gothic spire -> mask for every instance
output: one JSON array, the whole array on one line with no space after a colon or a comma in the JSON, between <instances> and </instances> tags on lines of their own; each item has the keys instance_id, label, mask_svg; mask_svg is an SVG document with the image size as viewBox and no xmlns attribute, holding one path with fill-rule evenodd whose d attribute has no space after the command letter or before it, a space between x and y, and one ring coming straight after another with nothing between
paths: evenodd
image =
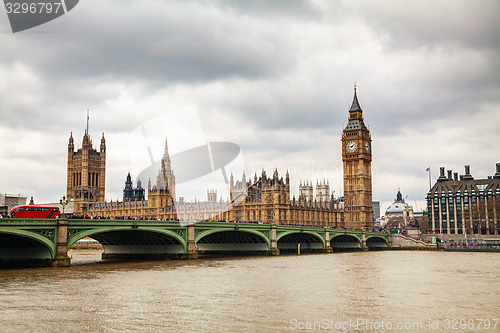
<instances>
[{"instance_id":1,"label":"gothic spire","mask_svg":"<svg viewBox=\"0 0 500 333\"><path fill-rule=\"evenodd\" d=\"M349 110L349 114L347 126L345 127L344 131L356 131L358 130L369 131L364 123L363 118L363 112L360 106L357 96L357 88L355 83L354 88L354 95L352 104Z\"/></svg>"},{"instance_id":2,"label":"gothic spire","mask_svg":"<svg viewBox=\"0 0 500 333\"><path fill-rule=\"evenodd\" d=\"M165 139L165 146L164 150L163 159L167 159L169 156L168 150L167 137Z\"/></svg>"},{"instance_id":3,"label":"gothic spire","mask_svg":"<svg viewBox=\"0 0 500 333\"><path fill-rule=\"evenodd\" d=\"M72 131L69 139L68 148L68 149L73 150L74 148L74 140L72 135Z\"/></svg>"},{"instance_id":4,"label":"gothic spire","mask_svg":"<svg viewBox=\"0 0 500 333\"><path fill-rule=\"evenodd\" d=\"M355 82L354 87L354 95L352 104L349 110L350 111L361 111L362 113L362 110L359 104L357 96L357 87Z\"/></svg>"},{"instance_id":5,"label":"gothic spire","mask_svg":"<svg viewBox=\"0 0 500 333\"><path fill-rule=\"evenodd\" d=\"M125 187L126 188L132 188L132 184L130 172L129 171L126 178Z\"/></svg>"}]
</instances>

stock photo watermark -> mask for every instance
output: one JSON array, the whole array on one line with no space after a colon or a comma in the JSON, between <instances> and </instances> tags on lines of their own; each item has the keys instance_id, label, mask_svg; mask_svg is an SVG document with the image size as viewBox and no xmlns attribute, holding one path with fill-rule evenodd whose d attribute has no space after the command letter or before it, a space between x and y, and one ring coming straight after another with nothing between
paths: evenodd
<instances>
[{"instance_id":1,"label":"stock photo watermark","mask_svg":"<svg viewBox=\"0 0 500 333\"><path fill-rule=\"evenodd\" d=\"M424 330L428 331L467 330L481 330L485 331L498 329L500 327L498 318L467 319L431 319L423 321L407 321L403 320L399 321L383 320L385 319L374 320L363 318L345 320L337 320L325 319L313 321L306 321L295 319L291 319L288 327L292 330L306 330L319 331L323 330L338 331L355 331L359 330L368 331L389 331L393 330L400 331L415 331Z\"/></svg>"},{"instance_id":2,"label":"stock photo watermark","mask_svg":"<svg viewBox=\"0 0 500 333\"><path fill-rule=\"evenodd\" d=\"M168 187L173 197L179 201L175 204L179 209L183 205L191 206L199 204L192 202L181 202L180 198L191 198L196 197L201 193L199 189L208 190L215 190L218 196L224 198L230 198L230 177L232 173L242 175L245 171L244 162L239 144L229 142L215 142L207 140L204 128L201 122L196 106L192 105L180 109L171 111L146 121L138 126L128 136L129 147L130 169L133 178L137 181L146 182L153 188ZM202 205L216 206L219 214L230 209L231 205L223 205L213 201ZM245 196L240 196L239 201L243 200Z\"/></svg>"},{"instance_id":3,"label":"stock photo watermark","mask_svg":"<svg viewBox=\"0 0 500 333\"><path fill-rule=\"evenodd\" d=\"M23 31L43 24L53 20L67 13L71 10L78 4L79 0L40 1L18 0L4 0L4 5L11 27L13 33Z\"/></svg>"}]
</instances>

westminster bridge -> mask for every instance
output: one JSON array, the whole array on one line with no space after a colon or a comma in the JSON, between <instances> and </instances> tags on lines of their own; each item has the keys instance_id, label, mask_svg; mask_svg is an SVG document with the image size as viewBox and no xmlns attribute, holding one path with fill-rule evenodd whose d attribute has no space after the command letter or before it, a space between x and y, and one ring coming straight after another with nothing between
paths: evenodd
<instances>
[{"instance_id":1,"label":"westminster bridge","mask_svg":"<svg viewBox=\"0 0 500 333\"><path fill-rule=\"evenodd\" d=\"M198 254L219 252L230 253L261 253L279 256L280 251L296 251L300 247L301 251L322 252L332 252L338 250L364 250L389 248L388 235L383 233L321 227L283 225L252 223L210 222L159 221L155 220L59 219L50 220L26 219L0 219L0 262L31 260L40 261L53 266L70 266L70 258L66 255L71 246L84 237L90 237L98 241L104 248L103 258L120 257L174 257L184 259L198 258Z\"/></svg>"}]
</instances>

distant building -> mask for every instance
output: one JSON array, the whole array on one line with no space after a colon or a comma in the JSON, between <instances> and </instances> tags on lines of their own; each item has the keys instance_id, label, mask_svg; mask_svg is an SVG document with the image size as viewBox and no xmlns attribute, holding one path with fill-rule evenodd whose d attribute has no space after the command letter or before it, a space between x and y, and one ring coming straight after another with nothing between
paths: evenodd
<instances>
[{"instance_id":1,"label":"distant building","mask_svg":"<svg viewBox=\"0 0 500 333\"><path fill-rule=\"evenodd\" d=\"M376 221L380 219L380 201L372 201L373 217L374 221Z\"/></svg>"},{"instance_id":2,"label":"distant building","mask_svg":"<svg viewBox=\"0 0 500 333\"><path fill-rule=\"evenodd\" d=\"M304 183L303 184L301 180L299 187L299 197L301 197L307 202L312 202L314 197L313 194L313 187L311 182L307 181Z\"/></svg>"},{"instance_id":3,"label":"distant building","mask_svg":"<svg viewBox=\"0 0 500 333\"><path fill-rule=\"evenodd\" d=\"M448 169L446 177L444 167L440 167L440 176L427 195L427 201L429 216L429 232L444 234L466 234L498 235L500 227L500 163L496 163L496 172L494 176L490 176L486 179L475 179L470 173L470 165L465 165L465 175L459 176L456 172L452 177L452 171Z\"/></svg>"},{"instance_id":4,"label":"distant building","mask_svg":"<svg viewBox=\"0 0 500 333\"><path fill-rule=\"evenodd\" d=\"M171 161L168 150L168 146L167 139L165 139L165 144L163 157L162 157L160 170L158 172L156 183L157 189L163 190L169 192L170 196L175 200L176 196L175 192L175 188L176 184L175 179L174 172L171 165Z\"/></svg>"},{"instance_id":5,"label":"distant building","mask_svg":"<svg viewBox=\"0 0 500 333\"><path fill-rule=\"evenodd\" d=\"M398 216L403 215L404 210L408 207L408 205L404 200L400 191L400 189L399 188L394 201L387 209L385 213L385 217Z\"/></svg>"},{"instance_id":6,"label":"distant building","mask_svg":"<svg viewBox=\"0 0 500 333\"><path fill-rule=\"evenodd\" d=\"M330 194L331 196L329 183L326 179L321 182L317 181L316 188L316 201L319 201L326 202L330 201Z\"/></svg>"},{"instance_id":7,"label":"distant building","mask_svg":"<svg viewBox=\"0 0 500 333\"><path fill-rule=\"evenodd\" d=\"M0 194L0 214L4 215L9 214L12 208L21 205L26 205L27 197L21 196L22 195L6 194Z\"/></svg>"},{"instance_id":8,"label":"distant building","mask_svg":"<svg viewBox=\"0 0 500 333\"><path fill-rule=\"evenodd\" d=\"M382 227L386 226L395 227L399 229L403 229L411 225L415 225L415 218L413 212L413 207L407 204L404 200L399 188L395 200L387 209L384 216L381 219L381 225Z\"/></svg>"},{"instance_id":9,"label":"distant building","mask_svg":"<svg viewBox=\"0 0 500 333\"><path fill-rule=\"evenodd\" d=\"M123 191L123 201L140 201L145 200L145 189L143 188L140 180L137 181L137 186L133 189L132 184L130 173L128 173L125 184L125 187Z\"/></svg>"},{"instance_id":10,"label":"distant building","mask_svg":"<svg viewBox=\"0 0 500 333\"><path fill-rule=\"evenodd\" d=\"M217 202L217 191L215 190L207 190L207 202L211 202L212 203Z\"/></svg>"}]
</instances>

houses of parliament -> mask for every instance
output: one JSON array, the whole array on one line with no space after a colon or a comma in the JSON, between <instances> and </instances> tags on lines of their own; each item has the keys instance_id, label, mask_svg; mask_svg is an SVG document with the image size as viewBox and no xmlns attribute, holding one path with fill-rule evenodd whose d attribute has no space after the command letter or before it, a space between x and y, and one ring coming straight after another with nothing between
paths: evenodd
<instances>
[{"instance_id":1,"label":"houses of parliament","mask_svg":"<svg viewBox=\"0 0 500 333\"><path fill-rule=\"evenodd\" d=\"M348 122L342 133L342 150L344 193L343 202L340 198L335 199L331 192L329 183L324 180L316 183L316 196L314 196L313 184L309 182L300 182L298 199L290 196L290 177L287 170L284 179L275 169L271 176L264 171L249 178L244 173L238 180L231 174L229 183L230 193L229 200L217 200L217 192L212 190L207 191L207 200L202 202L187 202L175 196L175 171L171 167L171 162L166 141L160 169L155 181L148 180L147 189L143 188L140 180L133 186L130 174L127 175L123 192L123 201L106 202L104 198L105 187L106 144L103 132L99 149L94 149L89 134L85 131L81 148L75 151L73 135L69 137L67 176L67 198L74 201L73 214L112 218L119 217L141 219L157 219L194 221L213 220L252 222L299 225L323 226L358 229L373 227L371 166L372 154L370 132L363 120L363 112L359 104L355 87L353 101L349 111Z\"/></svg>"}]
</instances>

